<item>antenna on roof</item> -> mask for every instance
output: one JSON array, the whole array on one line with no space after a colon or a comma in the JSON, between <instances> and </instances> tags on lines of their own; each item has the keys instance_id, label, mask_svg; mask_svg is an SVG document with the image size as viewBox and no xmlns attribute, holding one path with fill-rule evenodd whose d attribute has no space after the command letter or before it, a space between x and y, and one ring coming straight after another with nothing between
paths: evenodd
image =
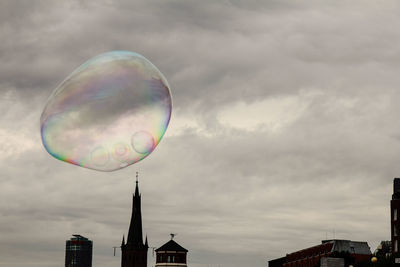
<instances>
[{"instance_id":1,"label":"antenna on roof","mask_svg":"<svg viewBox=\"0 0 400 267\"><path fill-rule=\"evenodd\" d=\"M178 234L176 233L170 233L171 237L171 240L173 240L173 238Z\"/></svg>"},{"instance_id":2,"label":"antenna on roof","mask_svg":"<svg viewBox=\"0 0 400 267\"><path fill-rule=\"evenodd\" d=\"M113 247L114 251L114 257L116 254L116 249L118 248L122 248L120 246L118 247L113 246L115 247Z\"/></svg>"}]
</instances>

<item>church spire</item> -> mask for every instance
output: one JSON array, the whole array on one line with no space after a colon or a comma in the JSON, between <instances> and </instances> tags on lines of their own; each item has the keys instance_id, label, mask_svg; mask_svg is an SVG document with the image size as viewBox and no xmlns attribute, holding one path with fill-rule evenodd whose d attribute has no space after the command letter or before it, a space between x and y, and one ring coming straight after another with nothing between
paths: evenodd
<instances>
[{"instance_id":1,"label":"church spire","mask_svg":"<svg viewBox=\"0 0 400 267\"><path fill-rule=\"evenodd\" d=\"M138 172L136 172L136 185L135 192L135 196L139 196L138 180Z\"/></svg>"},{"instance_id":2,"label":"church spire","mask_svg":"<svg viewBox=\"0 0 400 267\"><path fill-rule=\"evenodd\" d=\"M132 213L130 225L128 235L127 244L131 244L139 248L144 246L143 241L142 227L141 206L141 197L139 192L138 181L138 172L136 172L136 184L135 193L133 196L132 209Z\"/></svg>"},{"instance_id":3,"label":"church spire","mask_svg":"<svg viewBox=\"0 0 400 267\"><path fill-rule=\"evenodd\" d=\"M142 223L141 208L141 196L139 192L138 181L138 172L136 172L136 185L132 200L132 211L130 224L128 234L125 245L121 246L122 255L121 260L121 267L147 267L147 258L148 246L147 235L145 243L143 243ZM125 241L123 238L123 245Z\"/></svg>"}]
</instances>

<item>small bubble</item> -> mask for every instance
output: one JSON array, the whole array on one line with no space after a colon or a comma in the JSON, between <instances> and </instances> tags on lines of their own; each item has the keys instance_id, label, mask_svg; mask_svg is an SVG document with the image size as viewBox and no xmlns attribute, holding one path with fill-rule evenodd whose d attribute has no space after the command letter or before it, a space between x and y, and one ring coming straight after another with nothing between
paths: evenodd
<instances>
[{"instance_id":1,"label":"small bubble","mask_svg":"<svg viewBox=\"0 0 400 267\"><path fill-rule=\"evenodd\" d=\"M126 144L122 143L118 143L114 145L113 154L112 154L114 159L120 162L124 162L129 161L129 160L131 156L131 148Z\"/></svg>"},{"instance_id":2,"label":"small bubble","mask_svg":"<svg viewBox=\"0 0 400 267\"><path fill-rule=\"evenodd\" d=\"M128 149L126 145L119 143L121 144L116 144L114 148L114 151L115 155L120 156L121 156L125 155L128 151Z\"/></svg>"},{"instance_id":3,"label":"small bubble","mask_svg":"<svg viewBox=\"0 0 400 267\"><path fill-rule=\"evenodd\" d=\"M132 146L136 152L140 153L141 154L147 154L152 152L154 148L154 140L152 136L148 132L144 131L142 131L135 133L132 137Z\"/></svg>"}]
</instances>

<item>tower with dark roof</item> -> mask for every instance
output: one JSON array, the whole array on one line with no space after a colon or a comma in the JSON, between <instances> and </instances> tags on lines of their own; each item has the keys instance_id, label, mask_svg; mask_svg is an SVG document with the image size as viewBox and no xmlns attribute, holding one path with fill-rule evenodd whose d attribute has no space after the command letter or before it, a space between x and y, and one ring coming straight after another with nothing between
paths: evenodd
<instances>
[{"instance_id":1,"label":"tower with dark roof","mask_svg":"<svg viewBox=\"0 0 400 267\"><path fill-rule=\"evenodd\" d=\"M188 250L184 248L177 243L171 238L172 239L159 248L155 250L156 252L156 263L155 267L187 267L187 254Z\"/></svg>"},{"instance_id":2,"label":"tower with dark roof","mask_svg":"<svg viewBox=\"0 0 400 267\"><path fill-rule=\"evenodd\" d=\"M136 176L136 186L134 196L133 194L132 212L128 235L125 244L125 237L123 237L121 247L122 256L121 261L121 267L147 267L147 256L148 246L147 235L146 238L145 243L143 243L142 222L141 209L141 196L139 192L138 183L138 173Z\"/></svg>"}]
</instances>

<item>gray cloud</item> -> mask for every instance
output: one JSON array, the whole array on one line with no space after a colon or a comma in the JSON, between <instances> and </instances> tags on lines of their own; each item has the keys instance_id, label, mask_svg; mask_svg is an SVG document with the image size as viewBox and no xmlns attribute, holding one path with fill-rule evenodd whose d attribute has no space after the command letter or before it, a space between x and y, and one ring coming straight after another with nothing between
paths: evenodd
<instances>
[{"instance_id":1,"label":"gray cloud","mask_svg":"<svg viewBox=\"0 0 400 267\"><path fill-rule=\"evenodd\" d=\"M0 18L0 113L0 236L0 266L57 266L63 264L65 240L73 233L80 233L94 240L94 266L118 266L121 258L112 256L112 247L119 244L129 225L134 171L140 171L140 184L143 200L143 224L151 246L159 246L169 239L169 232L178 232L177 241L189 250L190 266L265 266L265 260L316 244L325 237L332 238L334 230L337 238L368 241L373 251L380 240L389 239L389 203L393 177L398 176L399 140L398 107L399 60L398 5L395 1L354 1L350 3L327 1L323 5L318 1L297 2L287 1L222 1L201 3L194 1L104 1L93 3L86 1L69 1L62 4L51 1L1 1ZM117 172L105 173L84 169L53 159L40 144L39 119L47 98L53 89L78 66L95 55L115 49L131 50L142 54L158 67L170 82L174 105L172 119L166 135L154 152L140 163Z\"/></svg>"}]
</instances>

